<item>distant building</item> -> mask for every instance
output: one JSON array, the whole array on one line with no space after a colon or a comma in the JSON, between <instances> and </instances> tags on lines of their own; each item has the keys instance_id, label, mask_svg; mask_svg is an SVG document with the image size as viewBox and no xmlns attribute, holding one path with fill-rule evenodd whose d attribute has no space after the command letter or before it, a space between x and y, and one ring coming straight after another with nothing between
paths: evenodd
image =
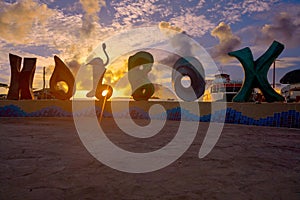
<instances>
[{"instance_id":1,"label":"distant building","mask_svg":"<svg viewBox=\"0 0 300 200\"><path fill-rule=\"evenodd\" d=\"M282 94L285 98L287 102L300 102L300 83L295 83L297 84L291 84L286 86L281 89L281 92Z\"/></svg>"}]
</instances>

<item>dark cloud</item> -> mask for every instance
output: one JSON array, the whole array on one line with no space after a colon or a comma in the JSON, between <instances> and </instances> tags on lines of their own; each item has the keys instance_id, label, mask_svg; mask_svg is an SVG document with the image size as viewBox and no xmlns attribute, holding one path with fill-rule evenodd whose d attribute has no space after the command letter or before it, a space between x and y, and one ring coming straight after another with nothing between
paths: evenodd
<instances>
[{"instance_id":1,"label":"dark cloud","mask_svg":"<svg viewBox=\"0 0 300 200\"><path fill-rule=\"evenodd\" d=\"M282 12L276 16L273 24L267 24L262 27L260 31L261 34L256 38L256 43L259 44L263 44L270 43L274 40L276 40L287 45L291 47L299 46L300 42L300 21L299 19L300 13L296 13L298 14L293 16L288 13L284 12Z\"/></svg>"},{"instance_id":2,"label":"dark cloud","mask_svg":"<svg viewBox=\"0 0 300 200\"><path fill-rule=\"evenodd\" d=\"M191 44L191 40L190 40L186 38L191 37L184 31L179 27L172 25L171 23L163 21L159 23L159 27L170 39L170 43L174 49L175 49L177 54L173 54L165 52L155 52L160 54L161 55L165 55L164 58L159 60L160 63L169 66L173 66L178 59L182 56L193 56L193 45Z\"/></svg>"}]
</instances>

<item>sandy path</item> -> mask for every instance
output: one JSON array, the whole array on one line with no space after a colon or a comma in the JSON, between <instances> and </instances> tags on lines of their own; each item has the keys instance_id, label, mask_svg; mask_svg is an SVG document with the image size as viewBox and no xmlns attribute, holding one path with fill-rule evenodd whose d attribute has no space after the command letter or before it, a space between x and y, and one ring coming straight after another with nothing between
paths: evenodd
<instances>
[{"instance_id":1,"label":"sandy path","mask_svg":"<svg viewBox=\"0 0 300 200\"><path fill-rule=\"evenodd\" d=\"M193 144L181 158L169 166L161 170L145 174L129 174L114 170L100 163L90 155L82 144L76 132L72 118L0 118L0 199L300 199L300 130L279 128L245 126L239 125L226 125L216 146L210 154L203 159L199 159L197 155L203 139L204 133L207 128L207 123L201 123L198 133ZM178 122L169 120L166 130L148 142L135 140L126 136L116 127L111 119L105 119L102 123L106 125L109 137L120 146L131 150L142 151L158 149L172 138L172 133L177 130Z\"/></svg>"}]
</instances>

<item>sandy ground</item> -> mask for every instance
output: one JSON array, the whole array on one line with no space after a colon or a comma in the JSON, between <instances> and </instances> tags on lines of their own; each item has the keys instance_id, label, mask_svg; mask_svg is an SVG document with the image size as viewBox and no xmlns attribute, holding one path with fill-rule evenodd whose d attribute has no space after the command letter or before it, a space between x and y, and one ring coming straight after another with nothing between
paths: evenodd
<instances>
[{"instance_id":1,"label":"sandy ground","mask_svg":"<svg viewBox=\"0 0 300 200\"><path fill-rule=\"evenodd\" d=\"M154 172L143 174L130 174L114 170L104 165L91 156L82 144L77 134L72 118L0 118L0 200L13 199L265 199L300 199L300 130L292 129L247 126L237 125L226 125L216 146L210 154L202 160L197 157L208 124L201 122L198 134L192 145L182 157L166 168ZM133 139L121 132L114 123L112 119L104 119L102 122L109 138L121 147L133 151L149 151L160 148L172 139L172 134L177 130L179 122L169 120L163 132L148 140ZM145 121L138 121L141 125Z\"/></svg>"}]
</instances>

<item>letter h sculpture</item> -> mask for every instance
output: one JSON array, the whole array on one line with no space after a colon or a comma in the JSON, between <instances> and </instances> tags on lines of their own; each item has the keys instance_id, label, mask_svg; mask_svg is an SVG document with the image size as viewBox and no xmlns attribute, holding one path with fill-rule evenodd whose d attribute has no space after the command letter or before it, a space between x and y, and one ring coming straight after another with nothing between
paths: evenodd
<instances>
[{"instance_id":1,"label":"letter h sculpture","mask_svg":"<svg viewBox=\"0 0 300 200\"><path fill-rule=\"evenodd\" d=\"M34 96L32 90L32 85L35 71L36 67L36 63L37 59L35 58L24 58L24 61L22 70L21 71L21 66L22 58L16 55L10 54L9 53L9 57L11 69L11 76L10 85L7 97L7 99L11 100L28 99L34 99Z\"/></svg>"}]
</instances>

